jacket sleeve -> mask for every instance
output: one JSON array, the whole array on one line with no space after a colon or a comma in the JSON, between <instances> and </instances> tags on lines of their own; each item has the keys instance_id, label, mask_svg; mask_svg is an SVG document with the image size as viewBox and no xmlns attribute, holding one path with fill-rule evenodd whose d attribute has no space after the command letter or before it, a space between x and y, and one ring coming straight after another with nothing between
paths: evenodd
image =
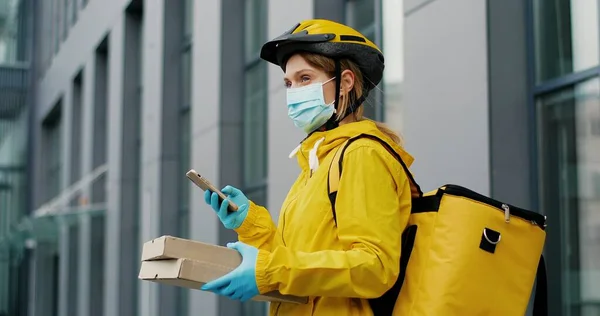
<instances>
[{"instance_id":1,"label":"jacket sleeve","mask_svg":"<svg viewBox=\"0 0 600 316\"><path fill-rule=\"evenodd\" d=\"M238 235L238 240L262 250L270 250L272 242L276 232L276 227L269 212L266 208L255 204L254 202L250 201L248 213L241 226L236 229L235 230Z\"/></svg>"},{"instance_id":2,"label":"jacket sleeve","mask_svg":"<svg viewBox=\"0 0 600 316\"><path fill-rule=\"evenodd\" d=\"M410 189L406 175L397 161L383 148L359 146L357 142L344 153L343 170L336 201L337 231L341 250L328 250L312 252L299 252L279 245L271 251L259 250L256 267L256 276L258 288L262 294L277 289L283 294L302 296L353 297L366 298L374 298L382 295L393 286L399 274L401 235L408 221L411 206Z\"/></svg>"}]
</instances>

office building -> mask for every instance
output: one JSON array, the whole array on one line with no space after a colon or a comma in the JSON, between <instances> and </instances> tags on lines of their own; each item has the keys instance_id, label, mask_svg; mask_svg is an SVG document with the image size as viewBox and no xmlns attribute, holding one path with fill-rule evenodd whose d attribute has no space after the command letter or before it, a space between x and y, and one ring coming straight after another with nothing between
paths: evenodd
<instances>
[{"instance_id":1,"label":"office building","mask_svg":"<svg viewBox=\"0 0 600 316\"><path fill-rule=\"evenodd\" d=\"M203 199L203 194L185 178L185 172L192 167L221 186L229 183L243 190L253 200L268 207L276 220L281 204L299 169L288 155L304 137L287 118L281 70L258 59L261 44L285 31L298 21L318 16L351 24L382 47L386 60L385 79L369 100L367 116L386 122L403 135L407 150L417 158L412 170L425 191L454 182L501 200L548 215L546 252L551 315L600 315L600 69L598 1L505 0L501 1L453 0L308 0L300 1L234 0L212 1L176 0L0 0L0 313L13 316L82 315L265 315L267 304L254 302L242 304L201 291L180 289L137 280L141 243L165 234L225 245L236 236L223 228Z\"/></svg>"}]
</instances>

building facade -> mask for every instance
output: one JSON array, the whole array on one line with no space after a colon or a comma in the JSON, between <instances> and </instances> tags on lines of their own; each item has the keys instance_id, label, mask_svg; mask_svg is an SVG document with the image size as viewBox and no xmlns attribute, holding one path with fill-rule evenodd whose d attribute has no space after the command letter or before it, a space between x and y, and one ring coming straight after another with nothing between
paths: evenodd
<instances>
[{"instance_id":1,"label":"building facade","mask_svg":"<svg viewBox=\"0 0 600 316\"><path fill-rule=\"evenodd\" d=\"M287 157L303 136L288 119L281 70L258 59L261 45L303 19L326 18L350 24L381 46L387 62L384 80L367 101L367 116L385 122L403 135L407 150L417 158L412 170L424 191L454 182L501 200L548 215L546 252L551 315L599 315L600 309L600 69L598 0L562 1L528 0L481 1L471 0L342 0L312 1L224 0L220 1L166 0L0 0L0 314L25 316L70 315L266 315L267 305L255 302L242 304L199 291L180 289L137 280L142 242L168 234L222 245L237 238L234 233L223 228L198 191L184 175L192 167L219 185L231 184L243 190L253 200L268 207L276 221L282 201L298 173L296 162Z\"/></svg>"},{"instance_id":2,"label":"building facade","mask_svg":"<svg viewBox=\"0 0 600 316\"><path fill-rule=\"evenodd\" d=\"M0 2L0 316L26 312L28 287L26 282L29 273L26 265L21 264L29 253L24 246L25 236L20 233L20 224L30 206L27 197L27 180L26 175L28 163L28 126L30 126L31 108L31 76L30 63L32 56L31 38L33 33L30 25L32 1L19 1L8 0Z\"/></svg>"}]
</instances>

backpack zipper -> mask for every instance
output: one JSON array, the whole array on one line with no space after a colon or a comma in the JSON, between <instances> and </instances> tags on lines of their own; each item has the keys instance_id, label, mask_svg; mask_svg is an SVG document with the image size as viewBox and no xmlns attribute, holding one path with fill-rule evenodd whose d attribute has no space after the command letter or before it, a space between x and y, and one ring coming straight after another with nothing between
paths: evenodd
<instances>
[{"instance_id":1,"label":"backpack zipper","mask_svg":"<svg viewBox=\"0 0 600 316\"><path fill-rule=\"evenodd\" d=\"M501 202L480 194L464 187L450 184L443 186L440 190L443 194L447 194L464 197L473 200L492 206L504 212L506 223L510 222L510 216L513 215L525 220L545 230L546 226L546 216L541 214L520 208Z\"/></svg>"}]
</instances>

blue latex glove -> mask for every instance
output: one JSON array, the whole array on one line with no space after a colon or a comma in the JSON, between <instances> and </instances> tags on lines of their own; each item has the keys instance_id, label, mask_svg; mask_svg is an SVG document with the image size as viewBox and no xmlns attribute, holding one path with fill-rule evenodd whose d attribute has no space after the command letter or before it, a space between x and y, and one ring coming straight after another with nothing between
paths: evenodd
<instances>
[{"instance_id":1,"label":"blue latex glove","mask_svg":"<svg viewBox=\"0 0 600 316\"><path fill-rule=\"evenodd\" d=\"M216 193L209 191L205 191L205 202L210 205L226 229L235 229L240 227L247 215L250 203L247 197L238 189L228 185L220 191L238 206L238 210L235 212L228 211L229 201L225 200L219 206L219 197Z\"/></svg>"},{"instance_id":2,"label":"blue latex glove","mask_svg":"<svg viewBox=\"0 0 600 316\"><path fill-rule=\"evenodd\" d=\"M258 249L252 246L239 242L226 244L228 248L235 249L242 255L242 262L238 267L229 273L213 281L207 283L201 287L201 290L210 291L219 295L228 297L232 299L244 302L260 294L256 282L256 272L255 268L258 253Z\"/></svg>"}]
</instances>

